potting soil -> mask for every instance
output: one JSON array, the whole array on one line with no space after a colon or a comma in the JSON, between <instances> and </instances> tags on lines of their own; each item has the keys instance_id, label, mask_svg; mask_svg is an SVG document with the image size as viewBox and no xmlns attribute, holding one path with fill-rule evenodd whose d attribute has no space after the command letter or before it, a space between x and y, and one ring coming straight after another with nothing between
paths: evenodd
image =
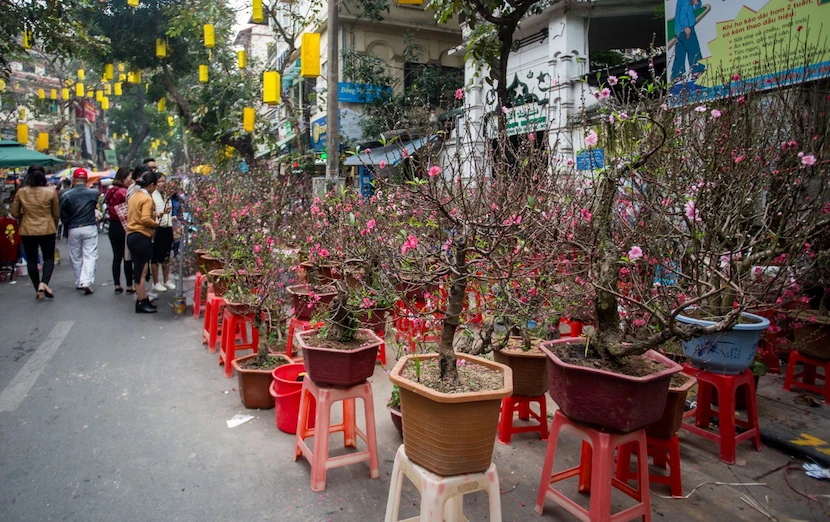
<instances>
[{"instance_id":1,"label":"potting soil","mask_svg":"<svg viewBox=\"0 0 830 522\"><path fill-rule=\"evenodd\" d=\"M501 373L484 366L463 361L458 361L458 381L441 381L440 376L439 359L420 360L420 380L418 377L417 366L413 360L408 363L401 373L404 378L417 382L429 388L442 393L454 394L498 390L504 386L503 378Z\"/></svg>"},{"instance_id":2,"label":"potting soil","mask_svg":"<svg viewBox=\"0 0 830 522\"><path fill-rule=\"evenodd\" d=\"M555 346L553 350L563 362L574 365L605 370L611 372L634 377L644 377L665 370L667 366L642 355L636 355L618 358L602 358L594 350L589 349L586 356L584 343Z\"/></svg>"}]
</instances>

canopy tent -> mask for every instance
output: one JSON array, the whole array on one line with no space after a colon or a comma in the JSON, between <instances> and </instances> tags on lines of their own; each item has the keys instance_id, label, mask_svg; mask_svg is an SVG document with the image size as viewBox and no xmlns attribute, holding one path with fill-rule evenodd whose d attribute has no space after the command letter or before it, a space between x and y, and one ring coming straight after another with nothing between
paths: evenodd
<instances>
[{"instance_id":1,"label":"canopy tent","mask_svg":"<svg viewBox=\"0 0 830 522\"><path fill-rule=\"evenodd\" d=\"M64 164L65 161L45 154L28 149L18 142L10 140L0 140L0 167L5 168L27 167L33 164L38 164L44 166L48 166Z\"/></svg>"},{"instance_id":2,"label":"canopy tent","mask_svg":"<svg viewBox=\"0 0 830 522\"><path fill-rule=\"evenodd\" d=\"M110 179L114 178L116 171L113 169L109 169L109 170L90 172L88 176L88 184L100 181L106 179Z\"/></svg>"},{"instance_id":3,"label":"canopy tent","mask_svg":"<svg viewBox=\"0 0 830 522\"><path fill-rule=\"evenodd\" d=\"M393 143L383 147L371 149L370 154L363 151L357 154L351 156L344 161L344 166L368 166L379 165L382 161L390 165L397 165L405 157L411 156L418 150L428 143L437 139L437 136L423 137L407 142Z\"/></svg>"}]
</instances>

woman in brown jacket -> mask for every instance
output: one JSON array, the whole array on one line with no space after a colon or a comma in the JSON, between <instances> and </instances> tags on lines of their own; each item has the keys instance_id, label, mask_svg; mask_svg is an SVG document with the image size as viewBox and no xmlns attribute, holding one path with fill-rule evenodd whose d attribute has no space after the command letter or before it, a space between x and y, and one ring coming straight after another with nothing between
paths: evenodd
<instances>
[{"instance_id":1,"label":"woman in brown jacket","mask_svg":"<svg viewBox=\"0 0 830 522\"><path fill-rule=\"evenodd\" d=\"M152 237L155 229L158 225L158 220L155 213L155 205L151 195L157 188L157 175L145 167L140 165L134 172L135 184L141 188L128 199L127 236L127 245L130 251L134 265L133 272L136 292L138 299L135 305L135 313L156 313L156 308L150 303L145 286L145 280L153 253Z\"/></svg>"},{"instance_id":2,"label":"woman in brown jacket","mask_svg":"<svg viewBox=\"0 0 830 522\"><path fill-rule=\"evenodd\" d=\"M26 186L18 191L13 202L11 212L14 217L20 221L19 231L26 256L28 273L37 293L36 298L41 301L45 296L49 298L55 297L49 285L54 266L55 249L57 225L60 215L58 197L55 190L47 186L46 173L41 165L31 165L27 171ZM38 269L38 247L42 251L43 273L41 278Z\"/></svg>"}]
</instances>

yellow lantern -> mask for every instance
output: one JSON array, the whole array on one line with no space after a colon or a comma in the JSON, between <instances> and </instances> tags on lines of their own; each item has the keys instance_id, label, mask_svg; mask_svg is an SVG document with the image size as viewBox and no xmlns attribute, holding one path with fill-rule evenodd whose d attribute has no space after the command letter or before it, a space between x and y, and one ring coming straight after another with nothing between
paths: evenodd
<instances>
[{"instance_id":1,"label":"yellow lantern","mask_svg":"<svg viewBox=\"0 0 830 522\"><path fill-rule=\"evenodd\" d=\"M132 137L129 137L128 140L128 144L132 144Z\"/></svg>"},{"instance_id":2,"label":"yellow lantern","mask_svg":"<svg viewBox=\"0 0 830 522\"><path fill-rule=\"evenodd\" d=\"M158 102L157 107L158 112L164 112L166 108L166 100L165 98L161 98Z\"/></svg>"},{"instance_id":3,"label":"yellow lantern","mask_svg":"<svg viewBox=\"0 0 830 522\"><path fill-rule=\"evenodd\" d=\"M128 5L133 8L138 7L139 3L139 0L128 0Z\"/></svg>"},{"instance_id":4,"label":"yellow lantern","mask_svg":"<svg viewBox=\"0 0 830 522\"><path fill-rule=\"evenodd\" d=\"M0 80L0 92L4 92L6 88L7 85L5 81L1 79Z\"/></svg>"},{"instance_id":5,"label":"yellow lantern","mask_svg":"<svg viewBox=\"0 0 830 522\"><path fill-rule=\"evenodd\" d=\"M17 126L17 141L23 144L27 144L29 139L28 130L28 126L24 123L19 123Z\"/></svg>"},{"instance_id":6,"label":"yellow lantern","mask_svg":"<svg viewBox=\"0 0 830 522\"><path fill-rule=\"evenodd\" d=\"M171 127L175 126L174 125L174 117L172 116L168 116L168 125Z\"/></svg>"},{"instance_id":7,"label":"yellow lantern","mask_svg":"<svg viewBox=\"0 0 830 522\"><path fill-rule=\"evenodd\" d=\"M45 91L43 88L39 88L37 92L38 98L41 99L45 99Z\"/></svg>"},{"instance_id":8,"label":"yellow lantern","mask_svg":"<svg viewBox=\"0 0 830 522\"><path fill-rule=\"evenodd\" d=\"M104 93L106 96L110 96L112 93L112 88L111 84L107 83L105 84L104 85Z\"/></svg>"},{"instance_id":9,"label":"yellow lantern","mask_svg":"<svg viewBox=\"0 0 830 522\"><path fill-rule=\"evenodd\" d=\"M122 82L118 82L114 84L114 92L115 96L121 96L122 94Z\"/></svg>"},{"instance_id":10,"label":"yellow lantern","mask_svg":"<svg viewBox=\"0 0 830 522\"><path fill-rule=\"evenodd\" d=\"M36 150L43 151L48 150L49 146L49 134L46 132L39 132L36 143Z\"/></svg>"},{"instance_id":11,"label":"yellow lantern","mask_svg":"<svg viewBox=\"0 0 830 522\"><path fill-rule=\"evenodd\" d=\"M85 79L85 70L83 69L79 69L77 72L77 76L79 80L84 81Z\"/></svg>"},{"instance_id":12,"label":"yellow lantern","mask_svg":"<svg viewBox=\"0 0 830 522\"><path fill-rule=\"evenodd\" d=\"M123 63L118 63L117 65L117 69L119 72L123 72L125 71L125 67Z\"/></svg>"},{"instance_id":13,"label":"yellow lantern","mask_svg":"<svg viewBox=\"0 0 830 522\"><path fill-rule=\"evenodd\" d=\"M163 58L167 57L167 47L165 39L156 39L155 43L156 55L157 58Z\"/></svg>"},{"instance_id":14,"label":"yellow lantern","mask_svg":"<svg viewBox=\"0 0 830 522\"><path fill-rule=\"evenodd\" d=\"M61 156L65 153L64 152L62 148L59 148L57 152L58 157L59 156Z\"/></svg>"},{"instance_id":15,"label":"yellow lantern","mask_svg":"<svg viewBox=\"0 0 830 522\"><path fill-rule=\"evenodd\" d=\"M105 111L110 109L109 101L109 98L107 97L102 97L101 102L101 109Z\"/></svg>"},{"instance_id":16,"label":"yellow lantern","mask_svg":"<svg viewBox=\"0 0 830 522\"><path fill-rule=\"evenodd\" d=\"M209 72L208 65L203 64L199 66L199 81L202 83L207 83L209 78Z\"/></svg>"},{"instance_id":17,"label":"yellow lantern","mask_svg":"<svg viewBox=\"0 0 830 522\"><path fill-rule=\"evenodd\" d=\"M306 33L302 35L301 44L301 76L305 78L317 78L320 74L320 33Z\"/></svg>"},{"instance_id":18,"label":"yellow lantern","mask_svg":"<svg viewBox=\"0 0 830 522\"><path fill-rule=\"evenodd\" d=\"M113 141L117 140L117 134L115 133L112 134L112 139Z\"/></svg>"},{"instance_id":19,"label":"yellow lantern","mask_svg":"<svg viewBox=\"0 0 830 522\"><path fill-rule=\"evenodd\" d=\"M55 100L57 99L57 89L51 89L50 92L50 99Z\"/></svg>"},{"instance_id":20,"label":"yellow lantern","mask_svg":"<svg viewBox=\"0 0 830 522\"><path fill-rule=\"evenodd\" d=\"M31 31L25 30L24 29L22 39L22 45L24 49L28 49L32 48L33 44L33 35Z\"/></svg>"},{"instance_id":21,"label":"yellow lantern","mask_svg":"<svg viewBox=\"0 0 830 522\"><path fill-rule=\"evenodd\" d=\"M252 21L255 23L262 23L264 19L263 16L263 7L262 0L252 0Z\"/></svg>"},{"instance_id":22,"label":"yellow lantern","mask_svg":"<svg viewBox=\"0 0 830 522\"><path fill-rule=\"evenodd\" d=\"M129 83L140 84L141 82L141 74L140 70L135 70L129 73L128 74L128 81Z\"/></svg>"},{"instance_id":23,"label":"yellow lantern","mask_svg":"<svg viewBox=\"0 0 830 522\"><path fill-rule=\"evenodd\" d=\"M111 63L105 65L104 72L104 78L108 81L112 81L114 78L114 65Z\"/></svg>"},{"instance_id":24,"label":"yellow lantern","mask_svg":"<svg viewBox=\"0 0 830 522\"><path fill-rule=\"evenodd\" d=\"M85 89L84 88L84 84L80 82L79 82L75 84L76 92L76 97L80 97L79 98L84 96Z\"/></svg>"},{"instance_id":25,"label":"yellow lantern","mask_svg":"<svg viewBox=\"0 0 830 522\"><path fill-rule=\"evenodd\" d=\"M423 5L424 1L422 0L397 0L398 5Z\"/></svg>"},{"instance_id":26,"label":"yellow lantern","mask_svg":"<svg viewBox=\"0 0 830 522\"><path fill-rule=\"evenodd\" d=\"M237 52L238 64L238 68L241 69L245 69L247 64L247 57L246 52L245 50L241 50Z\"/></svg>"},{"instance_id":27,"label":"yellow lantern","mask_svg":"<svg viewBox=\"0 0 830 522\"><path fill-rule=\"evenodd\" d=\"M93 90L92 89L88 89L90 90L87 90L86 97L89 98L93 98L94 96L95 95Z\"/></svg>"},{"instance_id":28,"label":"yellow lantern","mask_svg":"<svg viewBox=\"0 0 830 522\"><path fill-rule=\"evenodd\" d=\"M253 108L244 107L243 112L243 127L245 131L249 132L253 132L254 128L255 118L255 112Z\"/></svg>"},{"instance_id":29,"label":"yellow lantern","mask_svg":"<svg viewBox=\"0 0 830 522\"><path fill-rule=\"evenodd\" d=\"M70 96L70 92L68 88L62 88L61 93L61 97L64 101L69 100Z\"/></svg>"},{"instance_id":30,"label":"yellow lantern","mask_svg":"<svg viewBox=\"0 0 830 522\"><path fill-rule=\"evenodd\" d=\"M280 104L280 76L278 72L274 71L267 71L263 73L263 102L270 105L276 105Z\"/></svg>"},{"instance_id":31,"label":"yellow lantern","mask_svg":"<svg viewBox=\"0 0 830 522\"><path fill-rule=\"evenodd\" d=\"M118 77L120 82L126 81L127 77L126 74L122 73L119 73Z\"/></svg>"},{"instance_id":32,"label":"yellow lantern","mask_svg":"<svg viewBox=\"0 0 830 522\"><path fill-rule=\"evenodd\" d=\"M24 108L20 108L18 114L18 119L23 120L25 119L26 115L26 109Z\"/></svg>"},{"instance_id":33,"label":"yellow lantern","mask_svg":"<svg viewBox=\"0 0 830 522\"><path fill-rule=\"evenodd\" d=\"M103 100L104 94L103 90L96 90L95 93L96 101L100 103Z\"/></svg>"},{"instance_id":34,"label":"yellow lantern","mask_svg":"<svg viewBox=\"0 0 830 522\"><path fill-rule=\"evenodd\" d=\"M203 28L204 34L204 43L205 47L209 48L213 48L215 45L215 35L214 26L211 24L204 24Z\"/></svg>"}]
</instances>

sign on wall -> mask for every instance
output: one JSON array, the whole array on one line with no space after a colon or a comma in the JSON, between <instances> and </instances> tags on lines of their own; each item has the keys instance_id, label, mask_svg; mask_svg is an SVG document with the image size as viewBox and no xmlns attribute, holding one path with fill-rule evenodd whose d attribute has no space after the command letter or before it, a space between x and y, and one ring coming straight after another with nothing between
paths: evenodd
<instances>
[{"instance_id":1,"label":"sign on wall","mask_svg":"<svg viewBox=\"0 0 830 522\"><path fill-rule=\"evenodd\" d=\"M359 126L360 114L353 110L349 109L340 109L340 116L339 120L340 128L340 135L355 141L360 141L362 138L362 131ZM317 151L326 149L326 138L328 130L328 125L327 114L312 121L310 135L312 148Z\"/></svg>"},{"instance_id":2,"label":"sign on wall","mask_svg":"<svg viewBox=\"0 0 830 522\"><path fill-rule=\"evenodd\" d=\"M750 88L765 89L804 82L830 76L830 0L742 0L725 2L712 0L666 0L666 30L669 80L674 83L671 90L677 104L701 101L731 94Z\"/></svg>"},{"instance_id":3,"label":"sign on wall","mask_svg":"<svg viewBox=\"0 0 830 522\"><path fill-rule=\"evenodd\" d=\"M347 82L338 82L338 98L340 102L359 103L370 103L378 99L391 95L391 88L378 85Z\"/></svg>"},{"instance_id":4,"label":"sign on wall","mask_svg":"<svg viewBox=\"0 0 830 522\"><path fill-rule=\"evenodd\" d=\"M576 164L577 170L599 170L605 167L605 152L604 148L592 148L578 151L576 158Z\"/></svg>"}]
</instances>

